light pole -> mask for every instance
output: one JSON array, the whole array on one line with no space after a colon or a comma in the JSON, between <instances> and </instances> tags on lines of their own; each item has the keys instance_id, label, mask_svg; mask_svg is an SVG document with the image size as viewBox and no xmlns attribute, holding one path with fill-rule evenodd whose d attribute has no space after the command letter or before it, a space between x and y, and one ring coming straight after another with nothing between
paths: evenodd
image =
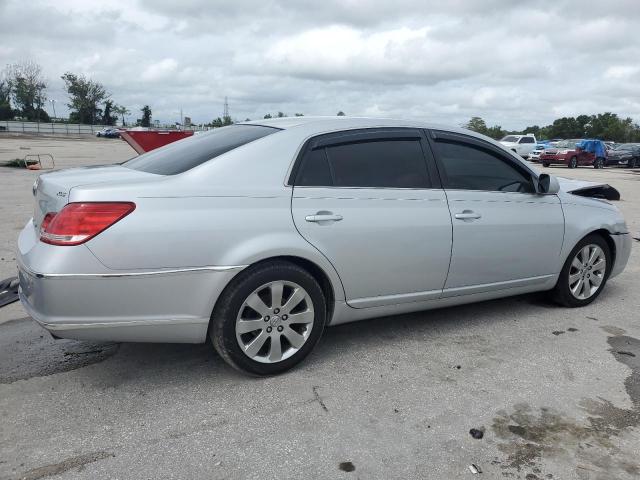
<instances>
[{"instance_id":1,"label":"light pole","mask_svg":"<svg viewBox=\"0 0 640 480\"><path fill-rule=\"evenodd\" d=\"M50 99L50 101L52 105L54 116L55 119L57 116L55 110L55 99Z\"/></svg>"}]
</instances>

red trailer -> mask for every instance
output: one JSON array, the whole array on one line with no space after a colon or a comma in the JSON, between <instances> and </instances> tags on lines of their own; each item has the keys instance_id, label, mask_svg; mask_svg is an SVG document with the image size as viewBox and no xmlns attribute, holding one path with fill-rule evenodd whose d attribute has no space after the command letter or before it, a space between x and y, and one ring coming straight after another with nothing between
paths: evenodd
<instances>
[{"instance_id":1,"label":"red trailer","mask_svg":"<svg viewBox=\"0 0 640 480\"><path fill-rule=\"evenodd\" d=\"M192 136L194 133L193 131L173 130L120 130L120 137L127 142L139 154L141 154L155 149L176 141Z\"/></svg>"}]
</instances>

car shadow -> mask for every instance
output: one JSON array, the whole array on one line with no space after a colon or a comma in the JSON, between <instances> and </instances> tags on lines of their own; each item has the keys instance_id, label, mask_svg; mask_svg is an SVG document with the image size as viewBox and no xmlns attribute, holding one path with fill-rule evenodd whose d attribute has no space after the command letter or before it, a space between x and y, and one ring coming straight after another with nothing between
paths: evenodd
<instances>
[{"instance_id":1,"label":"car shadow","mask_svg":"<svg viewBox=\"0 0 640 480\"><path fill-rule=\"evenodd\" d=\"M14 349L0 348L0 383L11 383L15 381L73 371L82 376L82 380L101 388L114 388L123 384L140 382L158 385L180 382L198 382L204 379L212 379L243 382L251 379L228 366L219 356L209 341L204 344L100 343L53 339L30 319L26 318L0 325L0 334L3 344L15 345ZM529 294L514 297L414 313L382 317L329 327L309 358L294 370L303 374L318 370L323 371L373 351L384 353L385 349L428 349L430 340L437 339L441 343L452 337L467 336L468 328L480 326L492 335L511 335L515 321L549 314L548 309L563 309L548 300L545 294ZM600 297L616 296L616 284L610 284Z\"/></svg>"}]
</instances>

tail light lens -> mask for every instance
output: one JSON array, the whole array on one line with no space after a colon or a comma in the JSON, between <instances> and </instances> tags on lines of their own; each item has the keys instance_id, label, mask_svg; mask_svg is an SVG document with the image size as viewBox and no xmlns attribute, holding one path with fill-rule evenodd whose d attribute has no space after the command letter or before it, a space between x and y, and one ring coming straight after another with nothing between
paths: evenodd
<instances>
[{"instance_id":1,"label":"tail light lens","mask_svg":"<svg viewBox=\"0 0 640 480\"><path fill-rule=\"evenodd\" d=\"M40 240L48 244L64 246L79 245L94 237L126 216L135 209L135 204L131 202L85 202L83 203L69 203L57 214L48 213L43 220L41 228Z\"/></svg>"}]
</instances>

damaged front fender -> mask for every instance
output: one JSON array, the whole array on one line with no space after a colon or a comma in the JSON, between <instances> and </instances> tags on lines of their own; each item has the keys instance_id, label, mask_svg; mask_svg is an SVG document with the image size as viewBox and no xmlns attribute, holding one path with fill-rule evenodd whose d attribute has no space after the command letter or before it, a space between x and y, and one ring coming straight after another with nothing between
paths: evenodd
<instances>
[{"instance_id":1,"label":"damaged front fender","mask_svg":"<svg viewBox=\"0 0 640 480\"><path fill-rule=\"evenodd\" d=\"M617 189L608 184L583 181L579 180L557 177L561 191L575 195L601 199L612 201L617 201L621 198L620 193Z\"/></svg>"}]
</instances>

